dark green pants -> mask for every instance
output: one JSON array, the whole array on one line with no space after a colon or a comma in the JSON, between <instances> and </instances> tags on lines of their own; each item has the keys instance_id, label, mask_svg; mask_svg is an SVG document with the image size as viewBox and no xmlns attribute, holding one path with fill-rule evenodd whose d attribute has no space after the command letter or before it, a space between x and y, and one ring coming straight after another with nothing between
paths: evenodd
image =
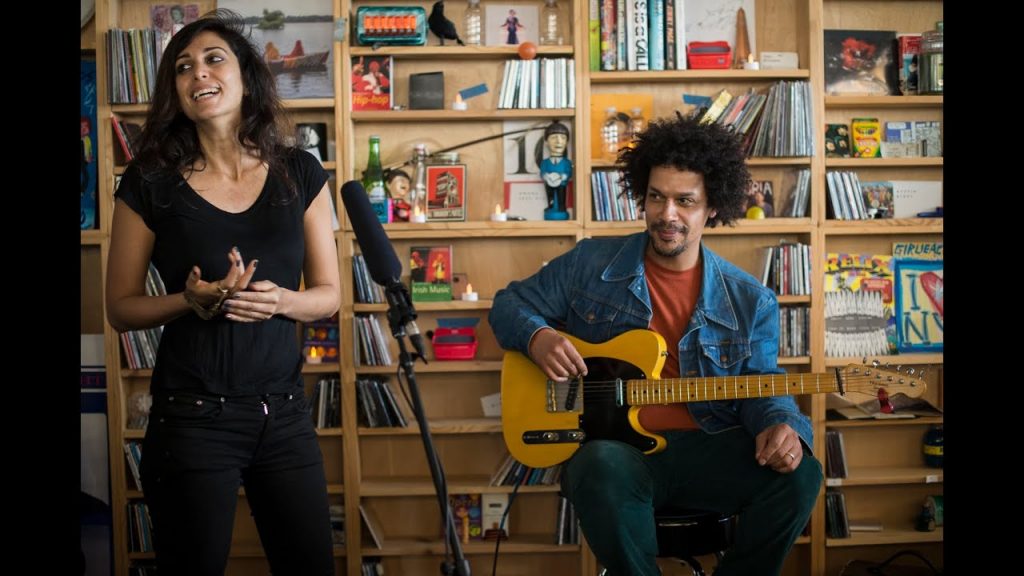
<instances>
[{"instance_id":1,"label":"dark green pants","mask_svg":"<svg viewBox=\"0 0 1024 576\"><path fill-rule=\"evenodd\" d=\"M808 521L822 481L821 464L806 450L798 469L790 474L780 474L756 463L754 439L744 430L738 428L717 434L707 434L701 431L667 433L667 450L651 456L645 456L638 450L622 442L599 440L585 443L570 460L562 480L562 490L575 506L583 532L595 554L610 576L656 576L660 573L655 561L657 549L653 511L665 505L739 513L736 541L716 570L715 576L779 574L785 557Z\"/></svg>"}]
</instances>

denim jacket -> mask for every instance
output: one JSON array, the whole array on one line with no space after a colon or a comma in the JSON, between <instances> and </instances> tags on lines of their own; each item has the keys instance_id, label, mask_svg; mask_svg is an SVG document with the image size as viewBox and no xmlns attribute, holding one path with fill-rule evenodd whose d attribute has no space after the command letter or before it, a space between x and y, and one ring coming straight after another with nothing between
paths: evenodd
<instances>
[{"instance_id":1,"label":"denim jacket","mask_svg":"<svg viewBox=\"0 0 1024 576\"><path fill-rule=\"evenodd\" d=\"M585 239L524 281L514 281L496 294L488 320L501 347L528 353L528 344L536 330L549 326L590 342L601 343L631 329L648 329L653 313L644 272L644 254L648 239L646 231L624 237ZM703 270L701 293L685 334L678 344L681 377L784 373L777 365L779 329L779 310L775 294L747 273L720 257L701 243ZM738 400L687 403L692 417L705 432L718 433L742 425L753 437L768 427L784 422L794 429L809 448L813 446L811 422L799 410L792 395Z\"/></svg>"}]
</instances>

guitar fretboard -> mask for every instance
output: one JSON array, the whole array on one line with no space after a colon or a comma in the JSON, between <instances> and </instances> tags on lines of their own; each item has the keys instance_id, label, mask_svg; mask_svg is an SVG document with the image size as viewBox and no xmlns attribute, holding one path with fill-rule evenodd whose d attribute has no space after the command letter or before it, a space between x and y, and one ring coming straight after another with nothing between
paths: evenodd
<instances>
[{"instance_id":1,"label":"guitar fretboard","mask_svg":"<svg viewBox=\"0 0 1024 576\"><path fill-rule=\"evenodd\" d=\"M776 396L839 392L838 383L834 374L820 373L816 374L758 374L735 376L680 378L649 380L627 380L626 385L626 397L628 404L635 406L717 400L744 399Z\"/></svg>"}]
</instances>

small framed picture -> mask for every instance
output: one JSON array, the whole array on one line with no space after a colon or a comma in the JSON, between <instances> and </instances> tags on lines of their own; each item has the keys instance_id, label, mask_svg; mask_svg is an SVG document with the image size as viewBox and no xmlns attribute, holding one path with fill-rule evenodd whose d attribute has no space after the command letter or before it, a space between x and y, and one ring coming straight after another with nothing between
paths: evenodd
<instances>
[{"instance_id":1,"label":"small framed picture","mask_svg":"<svg viewBox=\"0 0 1024 576\"><path fill-rule=\"evenodd\" d=\"M462 164L427 165L427 212L426 216L428 221L466 221L466 200L465 196L466 176L466 166Z\"/></svg>"},{"instance_id":2,"label":"small framed picture","mask_svg":"<svg viewBox=\"0 0 1024 576\"><path fill-rule=\"evenodd\" d=\"M296 146L310 153L319 160L323 161L327 159L327 128L326 123L300 123L296 124Z\"/></svg>"}]
</instances>

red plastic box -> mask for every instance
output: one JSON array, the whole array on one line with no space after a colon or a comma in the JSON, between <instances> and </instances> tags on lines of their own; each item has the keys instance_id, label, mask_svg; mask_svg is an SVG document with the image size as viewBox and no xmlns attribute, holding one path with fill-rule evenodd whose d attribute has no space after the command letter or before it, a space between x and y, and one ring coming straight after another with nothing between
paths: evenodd
<instances>
[{"instance_id":1,"label":"red plastic box","mask_svg":"<svg viewBox=\"0 0 1024 576\"><path fill-rule=\"evenodd\" d=\"M729 45L726 41L704 42L694 41L687 44L687 60L689 69L726 69L730 68L732 59L732 53Z\"/></svg>"},{"instance_id":2,"label":"red plastic box","mask_svg":"<svg viewBox=\"0 0 1024 576\"><path fill-rule=\"evenodd\" d=\"M432 341L435 359L440 361L445 360L470 360L474 358L477 350L478 342L475 335L475 327L450 328L440 327L434 331Z\"/></svg>"}]
</instances>

